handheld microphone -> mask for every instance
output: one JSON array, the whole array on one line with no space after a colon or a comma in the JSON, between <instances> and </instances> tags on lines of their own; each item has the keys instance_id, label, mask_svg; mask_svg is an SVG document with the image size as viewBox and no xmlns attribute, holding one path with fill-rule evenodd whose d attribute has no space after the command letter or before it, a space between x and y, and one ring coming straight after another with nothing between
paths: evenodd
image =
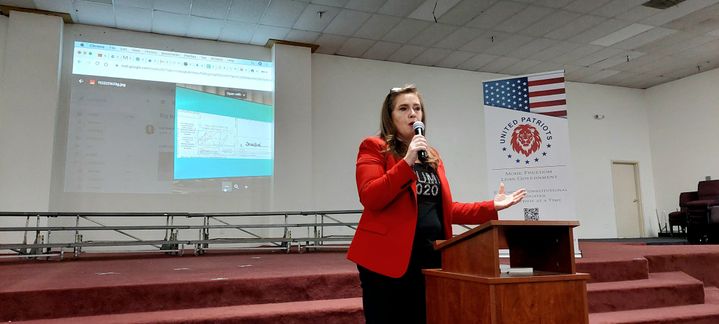
<instances>
[{"instance_id":1,"label":"handheld microphone","mask_svg":"<svg viewBox=\"0 0 719 324\"><path fill-rule=\"evenodd\" d=\"M419 121L415 121L413 124L414 133L417 135L423 135L424 137L424 126L423 122ZM428 158L427 152L424 150L420 150L418 153L418 159L422 162L426 162Z\"/></svg>"}]
</instances>

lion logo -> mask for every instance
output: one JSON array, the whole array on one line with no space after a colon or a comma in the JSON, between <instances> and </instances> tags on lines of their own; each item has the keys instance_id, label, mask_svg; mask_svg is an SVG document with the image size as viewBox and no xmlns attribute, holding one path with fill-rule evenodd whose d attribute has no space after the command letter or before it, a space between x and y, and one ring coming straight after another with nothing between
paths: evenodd
<instances>
[{"instance_id":1,"label":"lion logo","mask_svg":"<svg viewBox=\"0 0 719 324\"><path fill-rule=\"evenodd\" d=\"M511 144L514 151L518 153L522 154L528 157L533 153L537 151L541 146L541 138L539 133L536 128L528 124L522 124L517 126L512 133L511 140Z\"/></svg>"}]
</instances>

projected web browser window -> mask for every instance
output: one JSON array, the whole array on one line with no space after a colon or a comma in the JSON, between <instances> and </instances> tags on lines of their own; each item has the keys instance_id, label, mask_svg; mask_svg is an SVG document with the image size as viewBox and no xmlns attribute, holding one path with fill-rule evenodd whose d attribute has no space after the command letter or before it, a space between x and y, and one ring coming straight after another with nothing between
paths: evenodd
<instances>
[{"instance_id":1,"label":"projected web browser window","mask_svg":"<svg viewBox=\"0 0 719 324\"><path fill-rule=\"evenodd\" d=\"M273 105L274 73L271 62L76 41L73 50L72 80L65 174L65 192L149 193L178 193L212 191L229 191L257 184L257 179L273 175L274 141L274 109Z\"/></svg>"},{"instance_id":2,"label":"projected web browser window","mask_svg":"<svg viewBox=\"0 0 719 324\"><path fill-rule=\"evenodd\" d=\"M267 62L185 53L103 44L83 42L75 42L73 74L89 75L174 83L179 83L238 88L268 91L273 91L274 85L272 62Z\"/></svg>"}]
</instances>

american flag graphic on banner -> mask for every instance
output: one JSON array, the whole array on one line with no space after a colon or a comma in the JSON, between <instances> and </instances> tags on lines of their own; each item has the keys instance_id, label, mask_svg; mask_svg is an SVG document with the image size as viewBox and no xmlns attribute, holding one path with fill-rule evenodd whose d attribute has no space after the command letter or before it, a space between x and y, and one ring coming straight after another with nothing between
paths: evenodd
<instances>
[{"instance_id":1,"label":"american flag graphic on banner","mask_svg":"<svg viewBox=\"0 0 719 324\"><path fill-rule=\"evenodd\" d=\"M566 118L567 116L564 71L550 72L530 75L521 77L484 82L484 102L485 106L490 106L540 114L549 116Z\"/></svg>"}]
</instances>

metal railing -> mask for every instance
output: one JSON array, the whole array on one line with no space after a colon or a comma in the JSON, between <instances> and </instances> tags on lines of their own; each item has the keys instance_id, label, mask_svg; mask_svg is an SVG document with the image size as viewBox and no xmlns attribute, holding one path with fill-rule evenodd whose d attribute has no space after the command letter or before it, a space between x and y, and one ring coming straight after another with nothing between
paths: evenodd
<instances>
[{"instance_id":1,"label":"metal railing","mask_svg":"<svg viewBox=\"0 0 719 324\"><path fill-rule=\"evenodd\" d=\"M221 245L225 248L262 249L277 249L289 252L295 247L298 252L328 248L347 248L357 227L361 210L333 210L329 211L302 211L227 213L140 213L40 212L0 212L0 225L10 223L9 219L24 220L25 226L0 226L0 234L14 232L22 234L22 242L10 244L0 237L0 253L7 252L0 257L46 257L57 255L62 259L65 252L72 252L76 258L88 248L147 246L151 247L150 251L181 254L185 251L185 247L192 247L196 255L204 254L208 249ZM135 225L137 219L161 221L159 225ZM103 232L103 237L98 240L86 239L97 232ZM124 239L106 240L109 231ZM122 221L121 225L107 225L108 221L113 219ZM183 239L179 237L194 236L195 232L197 239ZM52 222L63 226L51 226ZM65 223L75 223L69 226Z\"/></svg>"}]
</instances>

